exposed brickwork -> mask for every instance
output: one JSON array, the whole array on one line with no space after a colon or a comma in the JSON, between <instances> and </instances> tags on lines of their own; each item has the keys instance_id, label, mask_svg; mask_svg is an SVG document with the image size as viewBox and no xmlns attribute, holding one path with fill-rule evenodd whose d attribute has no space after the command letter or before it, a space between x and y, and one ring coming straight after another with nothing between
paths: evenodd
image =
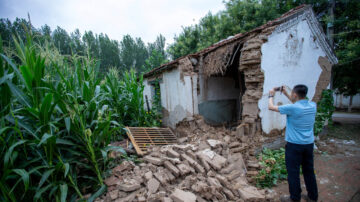
<instances>
[{"instance_id":1,"label":"exposed brickwork","mask_svg":"<svg viewBox=\"0 0 360 202\"><path fill-rule=\"evenodd\" d=\"M242 127L246 127L244 131L245 135L253 135L256 133L262 133L259 114L258 102L262 96L264 80L264 75L261 69L261 55L262 57L261 48L262 44L267 41L267 36L270 35L276 26L266 29L246 41L243 46L241 53L239 64L239 71L243 72L245 77L245 83L246 89L245 93L242 98L243 109L242 114Z\"/></svg>"}]
</instances>

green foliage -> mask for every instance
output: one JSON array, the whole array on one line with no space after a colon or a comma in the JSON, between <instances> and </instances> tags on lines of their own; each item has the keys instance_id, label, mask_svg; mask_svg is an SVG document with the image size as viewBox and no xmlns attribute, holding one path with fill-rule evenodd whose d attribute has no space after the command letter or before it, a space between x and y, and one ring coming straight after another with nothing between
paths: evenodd
<instances>
[{"instance_id":1,"label":"green foliage","mask_svg":"<svg viewBox=\"0 0 360 202\"><path fill-rule=\"evenodd\" d=\"M144 110L142 78L138 79L134 71L124 73L123 80L119 79L117 72L109 72L102 81L98 74L99 63L93 60L77 56L62 56L59 52L49 53L53 48L42 47L34 43L32 38L28 35L25 44L19 37L13 38L17 61L5 55L0 44L0 93L2 93L0 100L1 109L0 114L0 201L22 201L26 200L45 201L73 201L88 193L95 193L90 199L94 198L106 190L103 180L104 175L111 164L107 154L113 150L122 152L124 158L128 158L124 150L120 147L108 146L111 141L121 138L124 133L123 126L150 126L159 125L159 121Z\"/></svg>"},{"instance_id":2,"label":"green foliage","mask_svg":"<svg viewBox=\"0 0 360 202\"><path fill-rule=\"evenodd\" d=\"M149 58L145 60L145 64L142 69L145 72L149 71L154 68L158 67L163 64L167 62L169 62L168 61L162 53L156 50L153 50Z\"/></svg>"},{"instance_id":3,"label":"green foliage","mask_svg":"<svg viewBox=\"0 0 360 202\"><path fill-rule=\"evenodd\" d=\"M44 46L53 46L63 55L72 56L70 55L87 56L100 61L100 65L101 77L107 72L110 67L115 67L123 72L128 71L132 68L140 73L153 67L159 63L144 64L145 62L150 56L157 57L157 55L152 55L154 50L161 55L161 59L160 63L166 60L165 45L165 37L160 34L153 43L149 43L145 45L141 38L133 38L129 35L125 35L121 41L113 40L103 33L95 34L91 31L87 31L81 36L80 31L76 28L74 32L68 33L63 28L59 27L52 31L48 25L44 25L39 29L33 28L28 20L18 18L13 22L7 19L0 19L0 35L4 41L4 46L11 50L15 48L12 35L18 35L22 41L25 41L27 32L32 32L34 36L34 41Z\"/></svg>"},{"instance_id":4,"label":"green foliage","mask_svg":"<svg viewBox=\"0 0 360 202\"><path fill-rule=\"evenodd\" d=\"M339 60L339 64L334 67L334 72L333 86L337 93L342 93L346 96L351 96L360 93L360 80L357 78L360 73L360 65L359 67L360 55L360 1L352 0L341 0L336 2L335 13L335 20L332 22L330 18L325 18L325 23L333 24L335 32L334 36L336 54Z\"/></svg>"},{"instance_id":5,"label":"green foliage","mask_svg":"<svg viewBox=\"0 0 360 202\"><path fill-rule=\"evenodd\" d=\"M259 163L262 167L262 168L259 172L259 174L255 177L256 185L259 187L263 188L267 187L269 188L275 186L279 180L282 180L287 179L287 172L285 162L285 149L283 148L278 149L280 150L272 150L265 148L262 152L258 157L258 158L260 162Z\"/></svg>"},{"instance_id":6,"label":"green foliage","mask_svg":"<svg viewBox=\"0 0 360 202\"><path fill-rule=\"evenodd\" d=\"M332 123L332 115L335 110L333 96L333 91L329 89L322 91L322 96L320 101L317 104L317 111L315 119L314 130L314 135L317 136L323 129L326 122L327 120L329 125L333 124Z\"/></svg>"},{"instance_id":7,"label":"green foliage","mask_svg":"<svg viewBox=\"0 0 360 202\"><path fill-rule=\"evenodd\" d=\"M313 6L315 12L322 11L327 8L328 0L288 0L284 1L276 0L229 0L224 2L225 6L225 10L221 11L216 14L209 13L201 19L199 23L195 25L184 27L181 33L174 38L175 42L169 46L168 51L172 58L175 59L185 55L199 51L221 40L239 33L243 33L262 25L271 20L278 18L282 14L295 7L305 3Z\"/></svg>"},{"instance_id":8,"label":"green foliage","mask_svg":"<svg viewBox=\"0 0 360 202\"><path fill-rule=\"evenodd\" d=\"M137 38L133 39L130 35L125 35L120 43L120 57L122 68L129 70L131 69L129 68L134 68L138 69L142 67L144 65L145 61L148 57L148 54L147 49L144 43L141 39L142 38Z\"/></svg>"}]
</instances>

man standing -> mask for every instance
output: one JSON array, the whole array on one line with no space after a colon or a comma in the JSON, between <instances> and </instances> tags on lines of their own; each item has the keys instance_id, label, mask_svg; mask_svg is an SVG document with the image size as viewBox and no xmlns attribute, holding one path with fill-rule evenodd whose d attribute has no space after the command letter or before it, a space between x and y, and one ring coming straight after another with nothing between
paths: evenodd
<instances>
[{"instance_id":1,"label":"man standing","mask_svg":"<svg viewBox=\"0 0 360 202\"><path fill-rule=\"evenodd\" d=\"M284 87L279 88L275 88L269 91L269 110L280 112L280 114L286 114L287 118L285 138L286 142L285 151L285 159L288 176L288 181L290 196L282 196L280 201L300 201L301 197L300 174L300 165L302 166L302 170L308 195L306 197L308 201L317 201L318 197L318 192L315 174L314 171L314 157L313 153L314 143L314 136L313 129L315 121L316 109L316 103L309 101L306 97L308 89L306 85L296 85L293 89L290 96L287 92ZM275 106L273 102L273 98L277 90L281 90L290 100L294 104L290 104L279 106Z\"/></svg>"}]
</instances>

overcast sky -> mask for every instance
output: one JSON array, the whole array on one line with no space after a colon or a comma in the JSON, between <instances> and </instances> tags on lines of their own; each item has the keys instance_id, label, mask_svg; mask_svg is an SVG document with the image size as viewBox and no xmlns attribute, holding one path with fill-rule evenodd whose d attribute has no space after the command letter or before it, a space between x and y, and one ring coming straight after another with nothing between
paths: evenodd
<instances>
[{"instance_id":1,"label":"overcast sky","mask_svg":"<svg viewBox=\"0 0 360 202\"><path fill-rule=\"evenodd\" d=\"M33 26L38 28L47 23L53 30L58 26L62 27L69 33L78 27L82 34L86 30L90 30L96 33L106 33L111 39L121 40L123 35L129 34L133 37L140 37L146 42L153 42L158 34L162 34L166 37L167 43L172 43L174 35L180 33L182 29L181 26L186 26L197 23L201 17L205 15L210 11L214 13L224 9L224 5L221 0L96 0L32 0L0 0L0 18L9 18L12 22L16 17L27 18L27 13L29 13Z\"/></svg>"}]
</instances>

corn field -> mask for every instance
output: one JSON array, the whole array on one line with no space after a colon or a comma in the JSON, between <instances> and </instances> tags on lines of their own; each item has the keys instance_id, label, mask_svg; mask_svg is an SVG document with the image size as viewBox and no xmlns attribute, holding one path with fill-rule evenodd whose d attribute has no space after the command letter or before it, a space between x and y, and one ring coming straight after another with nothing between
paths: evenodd
<instances>
[{"instance_id":1,"label":"corn field","mask_svg":"<svg viewBox=\"0 0 360 202\"><path fill-rule=\"evenodd\" d=\"M156 110L148 112L144 108L142 76L137 76L134 71L126 72L122 75L115 69L111 69L102 79L98 74L99 63L88 58L73 56L65 57L47 48L33 42L32 36L28 35L26 42L14 37L16 50L10 51L5 51L0 38L0 156L0 201L67 201L84 200L84 194L93 193L87 200L92 201L107 189L103 182L104 175L109 168L110 159L108 153L113 150L123 153L122 157L127 158L126 152L120 147L108 146L110 142L122 139L124 133L123 126L159 126L160 118Z\"/></svg>"}]
</instances>

